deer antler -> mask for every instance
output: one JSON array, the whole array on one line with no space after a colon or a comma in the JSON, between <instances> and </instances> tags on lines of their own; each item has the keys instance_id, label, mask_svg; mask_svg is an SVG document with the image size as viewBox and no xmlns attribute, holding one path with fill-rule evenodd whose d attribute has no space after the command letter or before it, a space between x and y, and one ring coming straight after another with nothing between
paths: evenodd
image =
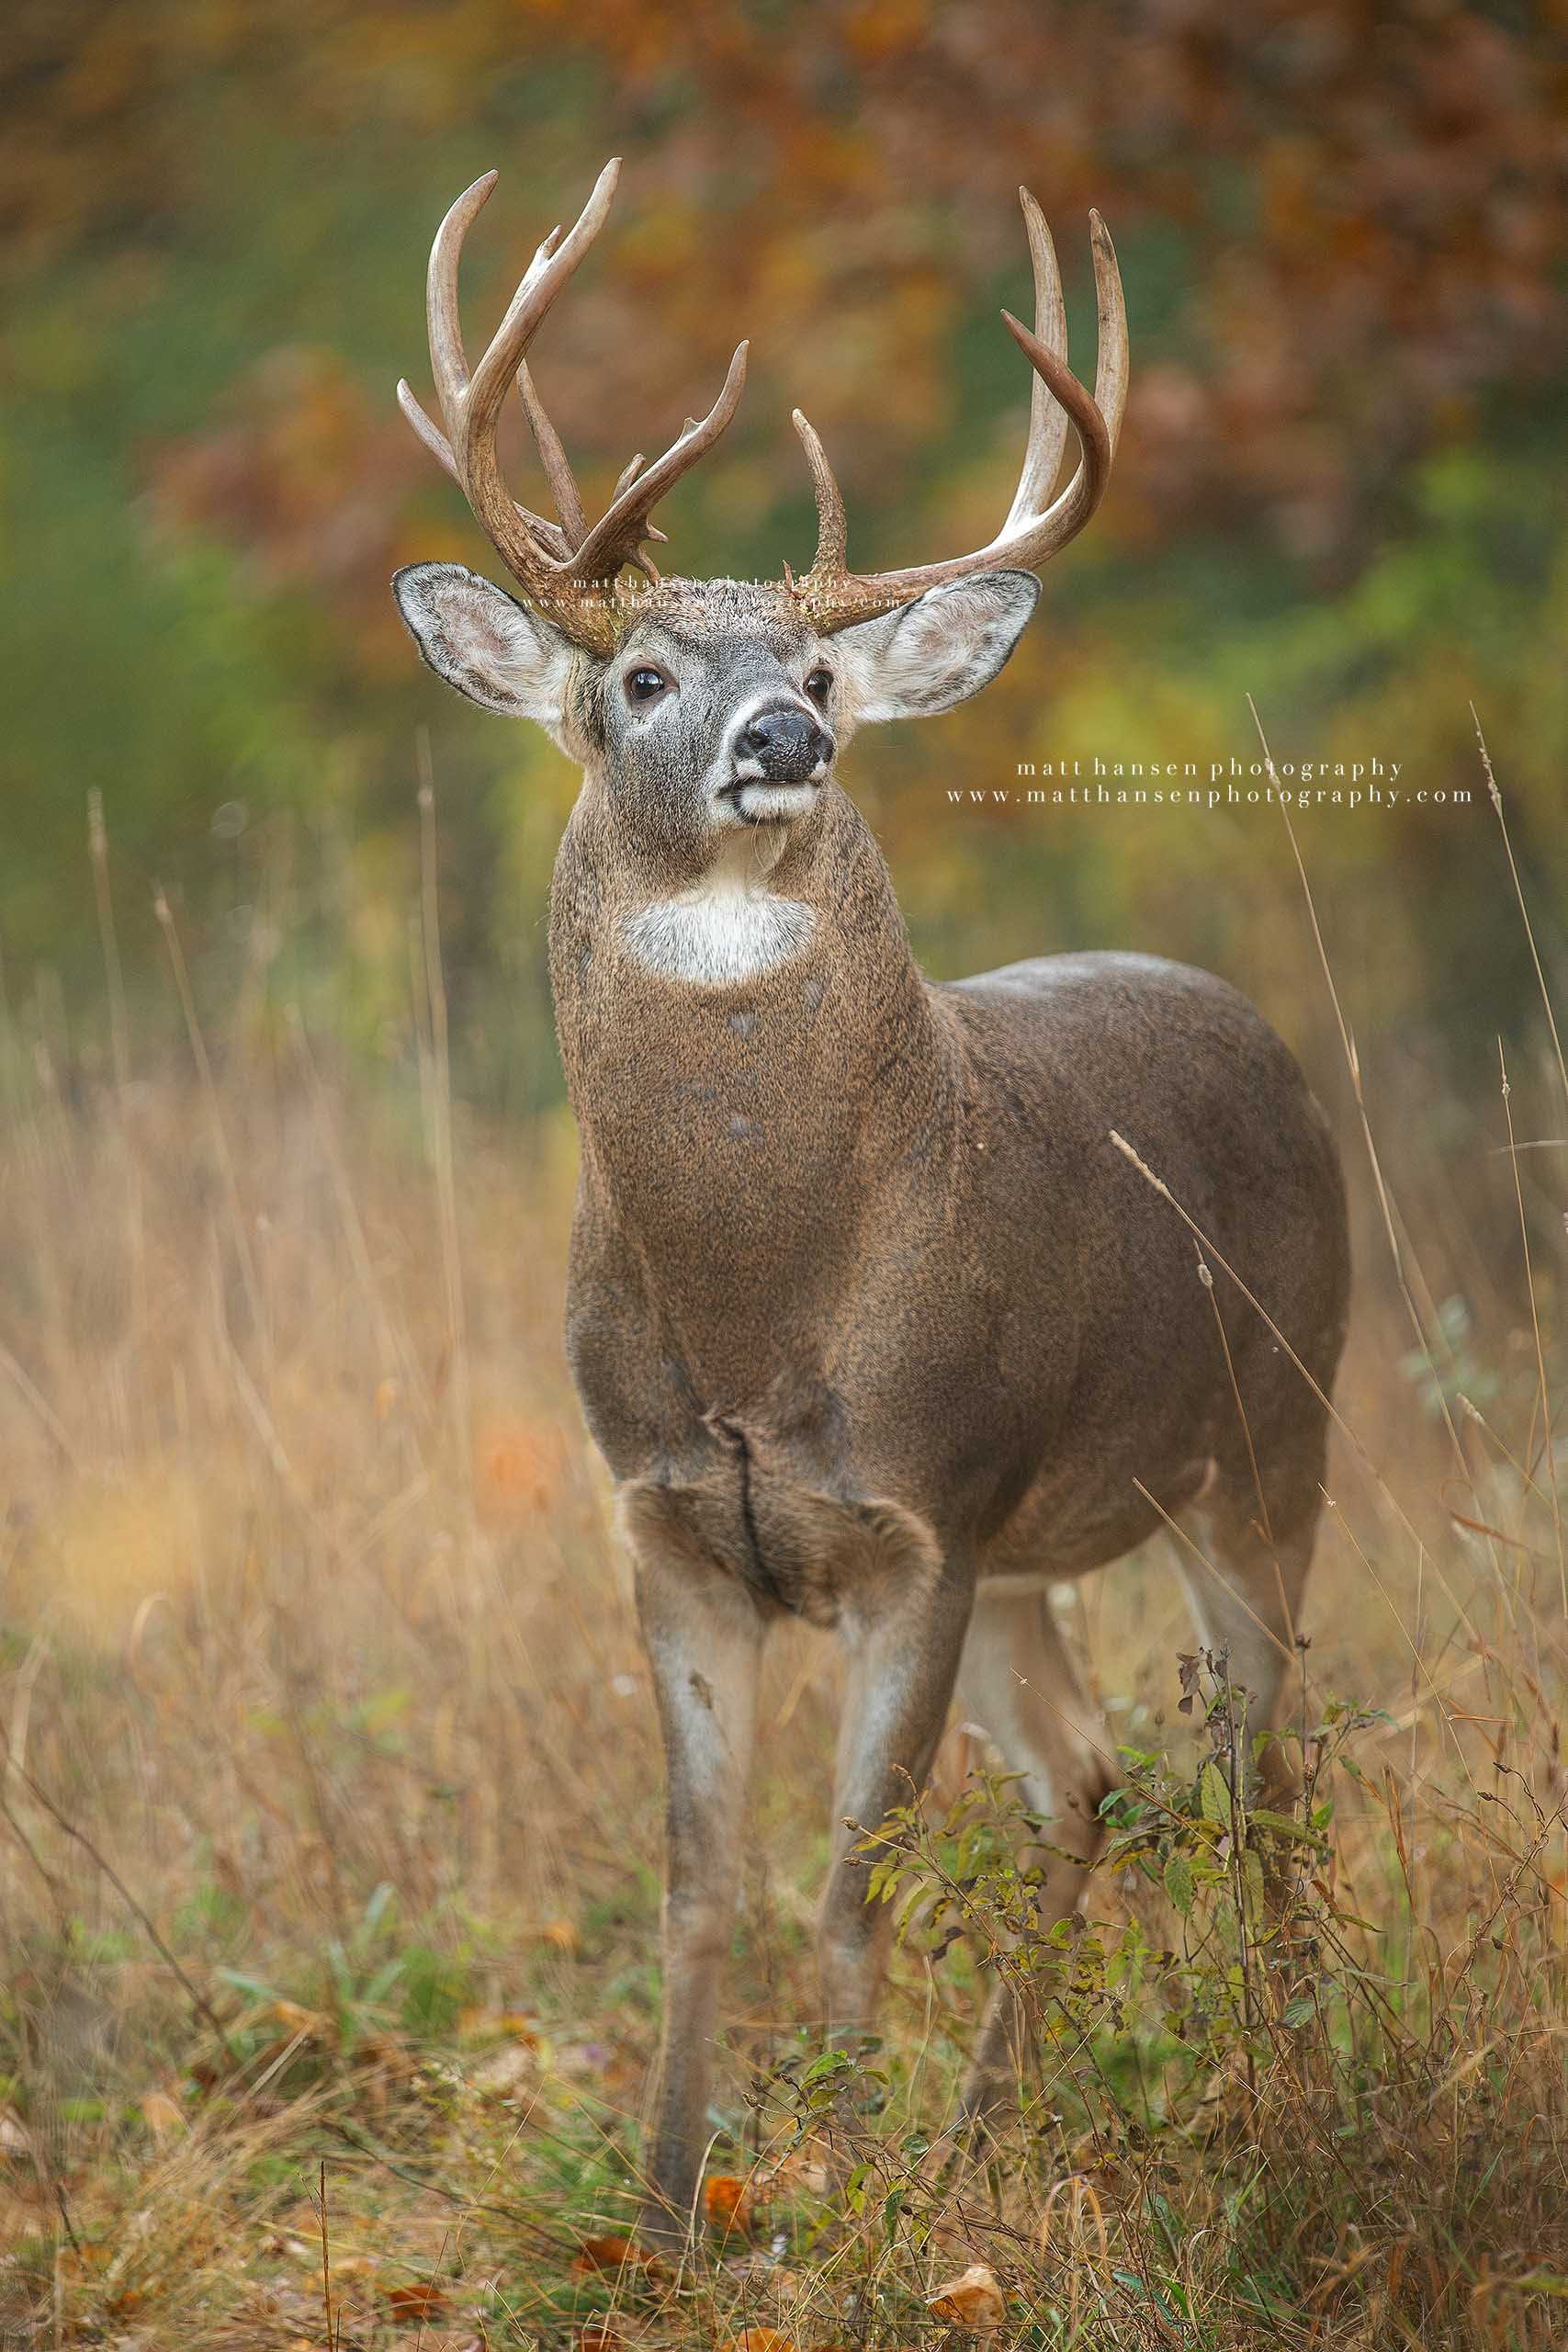
<instances>
[{"instance_id":1,"label":"deer antler","mask_svg":"<svg viewBox=\"0 0 1568 2352\"><path fill-rule=\"evenodd\" d=\"M524 362L540 322L598 234L613 199L621 164L614 158L603 170L579 220L563 238L558 228L541 243L478 368L470 372L461 338L457 269L465 235L496 184L496 173L486 174L457 198L441 224L432 249L427 277L427 316L431 363L445 433L432 422L404 380L398 387L399 404L422 442L459 484L481 526L533 604L578 644L601 656L614 650L622 623L615 598L615 577L627 563L651 571L640 551L644 539L662 537L649 521L653 505L713 446L733 417L744 382L747 344L738 345L720 395L705 418L689 422L669 450L644 472L639 457L623 472L606 514L590 528L558 437L541 406ZM496 449L497 426L506 390L515 379L560 518L552 524L514 502L502 479Z\"/></svg>"},{"instance_id":2,"label":"deer antler","mask_svg":"<svg viewBox=\"0 0 1568 2352\"><path fill-rule=\"evenodd\" d=\"M897 607L943 582L1001 566L1033 570L1059 551L1089 521L1107 486L1126 397L1129 349L1122 290L1111 237L1098 211L1089 214L1100 318L1096 383L1093 399L1067 367L1066 318L1054 246L1041 209L1027 190L1020 189L1035 281L1035 322L1032 333L1004 310L1004 322L1034 369L1028 442L1017 491L1002 529L988 544L968 555L883 574L859 575L847 571L844 504L818 436L798 409L793 418L812 476L818 518L818 546L809 572L788 585L818 632L825 634ZM1069 418L1080 438L1081 459L1068 485L1049 505L1044 503L1058 472Z\"/></svg>"}]
</instances>

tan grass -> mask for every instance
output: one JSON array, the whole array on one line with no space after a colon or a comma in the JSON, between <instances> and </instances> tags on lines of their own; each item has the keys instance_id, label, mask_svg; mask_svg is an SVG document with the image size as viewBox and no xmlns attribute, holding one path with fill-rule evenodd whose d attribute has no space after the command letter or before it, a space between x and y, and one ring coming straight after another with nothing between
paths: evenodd
<instances>
[{"instance_id":1,"label":"tan grass","mask_svg":"<svg viewBox=\"0 0 1568 2352\"><path fill-rule=\"evenodd\" d=\"M766 2326L802 2345L941 2335L925 2299L977 2260L1001 2281L1006 2343L1542 2346L1568 2336L1568 2213L1562 1609L1550 1398L1562 1394L1562 1230L1552 1168L1507 1150L1500 1103L1469 1111L1441 1154L1358 1072L1355 1097L1382 1159L1365 1202L1357 1325L1311 1614L1305 1704L1345 1696L1387 1714L1359 1735L1334 1828L1337 1904L1368 1922L1314 1963L1326 1980L1358 1969L1398 2014L1385 2100L1339 2157L1324 2081L1280 2039L1157 2129L1130 2127L1126 2099L1094 2109L1069 2064L996 2162L941 2168L912 2137L940 2129L978 1992L974 1951L900 1960L889 2002L886 2113L825 2120L869 2166L846 2206L819 2179L779 2063L814 2051L808 1925L826 1823L833 1663L806 1634L780 1643L740 1922L715 2169L757 2181L758 2211L694 2284L573 2265L584 2239L624 2230L654 2012L660 1779L651 1705L597 1466L571 1401L558 1338L571 1148L558 1114L521 1136L450 1103L444 1005L409 1085L356 1080L300 1022L257 1012L209 1040L184 961L177 966L195 1069L133 1051L114 964L112 1083L75 1083L24 1007L6 1048L0 1294L0 2334L19 2343L461 2343L705 2341ZM1154 1551L1070 1598L1119 1738L1180 1747L1173 1654L1190 1641L1175 1581ZM1272 2151L1275 2271L1294 2309L1248 2317L1234 2256L1253 2223L1235 2188L1257 2148ZM1175 1933L1156 1897L1127 1875L1096 1881L1095 1918ZM1551 1132L1557 1067L1516 1046L1508 1061L1538 1136ZM1382 1235L1419 1229L1421 1282L1390 1278ZM324 2156L334 2288L329 2324L314 2194ZM1185 2280L1181 2327L1125 2284ZM220 2015L227 2054L158 1946ZM1175 2245L1158 2245L1154 2199L1179 2222ZM1432 1302L1463 1293L1469 1332ZM1414 1316L1425 1361L1401 1372Z\"/></svg>"}]
</instances>

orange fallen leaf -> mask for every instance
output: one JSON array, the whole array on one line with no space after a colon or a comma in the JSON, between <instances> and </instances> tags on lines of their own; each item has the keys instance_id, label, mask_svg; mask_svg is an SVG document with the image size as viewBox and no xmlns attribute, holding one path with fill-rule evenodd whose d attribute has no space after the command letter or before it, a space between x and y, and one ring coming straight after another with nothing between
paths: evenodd
<instances>
[{"instance_id":1,"label":"orange fallen leaf","mask_svg":"<svg viewBox=\"0 0 1568 2352\"><path fill-rule=\"evenodd\" d=\"M581 2242L570 2266L575 2274L581 2276L608 2271L640 2270L650 2275L658 2273L661 2267L657 2257L625 2235L608 2234L587 2237Z\"/></svg>"},{"instance_id":2,"label":"orange fallen leaf","mask_svg":"<svg viewBox=\"0 0 1568 2352\"><path fill-rule=\"evenodd\" d=\"M1002 2326L1006 2314L1002 2294L993 2271L984 2264L973 2264L962 2274L941 2286L927 2299L930 2311L940 2319L976 2332L988 2332Z\"/></svg>"},{"instance_id":3,"label":"orange fallen leaf","mask_svg":"<svg viewBox=\"0 0 1568 2352\"><path fill-rule=\"evenodd\" d=\"M457 2025L460 2034L468 2038L503 2037L529 2048L537 2048L540 2039L539 2020L530 2013L517 2010L497 2010L482 2004L469 2004L458 2011Z\"/></svg>"},{"instance_id":4,"label":"orange fallen leaf","mask_svg":"<svg viewBox=\"0 0 1568 2352\"><path fill-rule=\"evenodd\" d=\"M576 2338L576 2352L623 2352L624 2339L609 2320L594 2319L588 2322L581 2328Z\"/></svg>"},{"instance_id":5,"label":"orange fallen leaf","mask_svg":"<svg viewBox=\"0 0 1568 2352\"><path fill-rule=\"evenodd\" d=\"M793 2339L769 2326L753 2326L743 2329L738 2335L723 2340L717 2352L798 2352Z\"/></svg>"},{"instance_id":6,"label":"orange fallen leaf","mask_svg":"<svg viewBox=\"0 0 1568 2352\"><path fill-rule=\"evenodd\" d=\"M446 2298L440 2286L434 2280L415 2280L383 2289L383 2298L391 2315L399 2320L425 2322L444 2316L447 2307Z\"/></svg>"},{"instance_id":7,"label":"orange fallen leaf","mask_svg":"<svg viewBox=\"0 0 1568 2352\"><path fill-rule=\"evenodd\" d=\"M744 2228L750 2219L753 2199L749 2182L734 2176L714 2175L705 2181L703 2194L705 2211L710 2224L725 2229Z\"/></svg>"},{"instance_id":8,"label":"orange fallen leaf","mask_svg":"<svg viewBox=\"0 0 1568 2352\"><path fill-rule=\"evenodd\" d=\"M320 2042L336 2039L335 2021L327 2014L310 2009L288 1998L277 1998L271 2005L272 2015L289 2035Z\"/></svg>"}]
</instances>

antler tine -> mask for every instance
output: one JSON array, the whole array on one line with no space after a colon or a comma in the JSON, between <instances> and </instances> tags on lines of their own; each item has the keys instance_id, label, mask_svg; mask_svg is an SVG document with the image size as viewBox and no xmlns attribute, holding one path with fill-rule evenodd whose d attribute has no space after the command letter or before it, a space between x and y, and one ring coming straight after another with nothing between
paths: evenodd
<instances>
[{"instance_id":1,"label":"antler tine","mask_svg":"<svg viewBox=\"0 0 1568 2352\"><path fill-rule=\"evenodd\" d=\"M649 512L676 481L716 442L734 416L745 382L748 343L742 340L734 352L722 390L706 416L687 426L664 455L624 488L577 551L574 569L583 581L609 580L624 562L631 560L645 536Z\"/></svg>"},{"instance_id":2,"label":"antler tine","mask_svg":"<svg viewBox=\"0 0 1568 2352\"><path fill-rule=\"evenodd\" d=\"M474 421L469 430L478 431L492 423L540 322L599 234L611 206L620 173L620 158L614 158L604 165L577 222L563 239L556 230L539 247L468 387L468 406Z\"/></svg>"},{"instance_id":3,"label":"antler tine","mask_svg":"<svg viewBox=\"0 0 1568 2352\"><path fill-rule=\"evenodd\" d=\"M825 634L909 602L933 586L984 570L1005 567L1034 569L1058 551L1089 521L1108 483L1126 395L1128 355L1124 303L1113 247L1100 213L1091 212L1091 238L1097 286L1100 337L1094 397L1072 375L1066 363L1065 321L1053 247L1038 208L1025 192L1022 201L1035 277L1036 327L1032 332L1004 310L1003 321L1034 369L1029 439L1018 491L999 534L970 555L887 573L858 576L844 568L842 505L827 461L808 426L802 434L818 500L819 546L809 572L792 590ZM1081 458L1068 486L1046 507L1040 504L1055 476L1068 420L1079 435ZM1054 418L1052 402L1065 413Z\"/></svg>"},{"instance_id":4,"label":"antler tine","mask_svg":"<svg viewBox=\"0 0 1568 2352\"><path fill-rule=\"evenodd\" d=\"M405 418L428 451L461 488L461 474L449 441L429 417L415 395L406 379L400 379L396 390L398 403Z\"/></svg>"},{"instance_id":5,"label":"antler tine","mask_svg":"<svg viewBox=\"0 0 1568 2352\"><path fill-rule=\"evenodd\" d=\"M644 454L639 452L635 454L623 469L612 491L612 504L640 473L644 463ZM639 551L633 560L649 582L657 582L660 577L657 567ZM648 541L667 544L667 535L649 521L645 523L643 536Z\"/></svg>"},{"instance_id":6,"label":"antler tine","mask_svg":"<svg viewBox=\"0 0 1568 2352\"><path fill-rule=\"evenodd\" d=\"M518 366L517 387L569 548L575 553L587 535L588 525L578 487L561 442L540 401L525 361Z\"/></svg>"},{"instance_id":7,"label":"antler tine","mask_svg":"<svg viewBox=\"0 0 1568 2352\"><path fill-rule=\"evenodd\" d=\"M531 372L525 362L519 368L518 390L561 520L560 526L543 526L559 543L558 552L574 555L589 530L578 486L559 438L539 398ZM624 468L612 491L612 502L627 487L640 470L644 459L640 452ZM650 581L658 579L657 571L639 553L631 559ZM664 545L667 534L647 522L642 537ZM524 511L526 517L537 529L539 521Z\"/></svg>"},{"instance_id":8,"label":"antler tine","mask_svg":"<svg viewBox=\"0 0 1568 2352\"><path fill-rule=\"evenodd\" d=\"M464 481L450 444L421 405L405 379L398 380L397 396L400 410L423 446L461 489ZM553 558L568 557L573 549L563 528L518 503L515 510L525 526Z\"/></svg>"},{"instance_id":9,"label":"antler tine","mask_svg":"<svg viewBox=\"0 0 1568 2352\"><path fill-rule=\"evenodd\" d=\"M612 199L620 167L618 158L605 165L575 227L548 251L541 248L515 292L498 330L448 422L469 503L492 541L521 582L537 595L553 603L574 601L576 582L539 573L540 541L531 532L516 530L518 511L501 477L495 436L505 390L515 377L537 327L598 233ZM601 638L606 631L595 623L591 634Z\"/></svg>"},{"instance_id":10,"label":"antler tine","mask_svg":"<svg viewBox=\"0 0 1568 2352\"><path fill-rule=\"evenodd\" d=\"M1042 562L1078 533L1096 510L1108 481L1125 404L1129 357L1123 292L1111 237L1100 214L1091 209L1091 243L1097 283L1098 333L1096 384L1093 402L1064 366L1050 379L1052 389L1079 431L1084 453L1070 482L1051 507L1021 526L1041 550L1027 560ZM1017 322L1004 313L1010 329L1037 369L1037 383L1049 372L1041 366L1046 356Z\"/></svg>"},{"instance_id":11,"label":"antler tine","mask_svg":"<svg viewBox=\"0 0 1568 2352\"><path fill-rule=\"evenodd\" d=\"M1010 529L1037 514L1054 487L1059 470L1068 426L1067 413L1053 397L1044 379L1036 373L1032 383L1030 427L1024 464L1004 529ZM1039 205L1027 187L1019 190L1030 248L1035 300L1034 335L1066 362L1068 356L1066 318L1059 269L1049 229Z\"/></svg>"},{"instance_id":12,"label":"antler tine","mask_svg":"<svg viewBox=\"0 0 1568 2352\"><path fill-rule=\"evenodd\" d=\"M813 484L818 517L818 543L812 571L841 571L846 560L847 527L843 500L821 441L801 410L797 408L792 412L792 423L801 441Z\"/></svg>"},{"instance_id":13,"label":"antler tine","mask_svg":"<svg viewBox=\"0 0 1568 2352\"><path fill-rule=\"evenodd\" d=\"M559 537L565 552L576 553L589 528L579 489L559 436L544 407L525 360L519 367L517 379L519 392L560 520ZM539 244L530 267L530 277L540 272L558 248L562 232L558 223ZM623 471L612 492L612 501L626 488L642 466L640 452ZM651 565L639 555L632 559L651 581L659 577ZM666 535L649 524L644 536L663 544Z\"/></svg>"},{"instance_id":14,"label":"antler tine","mask_svg":"<svg viewBox=\"0 0 1568 2352\"><path fill-rule=\"evenodd\" d=\"M442 220L432 246L427 270L426 302L429 351L438 402L455 445L454 421L469 385L469 372L461 331L458 286L460 254L467 232L496 187L498 175L493 169L478 179L456 199Z\"/></svg>"},{"instance_id":15,"label":"antler tine","mask_svg":"<svg viewBox=\"0 0 1568 2352\"><path fill-rule=\"evenodd\" d=\"M1097 209L1090 208L1091 242L1097 283L1097 359L1096 401L1108 423L1112 458L1119 441L1130 379L1130 349L1123 289L1109 227Z\"/></svg>"}]
</instances>

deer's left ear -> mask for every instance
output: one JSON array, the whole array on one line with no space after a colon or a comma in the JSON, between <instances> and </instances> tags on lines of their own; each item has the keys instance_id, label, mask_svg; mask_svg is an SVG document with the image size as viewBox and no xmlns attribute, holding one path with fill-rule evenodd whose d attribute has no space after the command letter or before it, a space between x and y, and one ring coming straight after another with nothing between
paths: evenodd
<instances>
[{"instance_id":1,"label":"deer's left ear","mask_svg":"<svg viewBox=\"0 0 1568 2352\"><path fill-rule=\"evenodd\" d=\"M841 629L835 637L850 690L849 706L857 723L871 723L943 711L978 693L1004 666L1036 604L1041 585L1032 573L1012 571L979 572L940 585L892 613Z\"/></svg>"}]
</instances>

